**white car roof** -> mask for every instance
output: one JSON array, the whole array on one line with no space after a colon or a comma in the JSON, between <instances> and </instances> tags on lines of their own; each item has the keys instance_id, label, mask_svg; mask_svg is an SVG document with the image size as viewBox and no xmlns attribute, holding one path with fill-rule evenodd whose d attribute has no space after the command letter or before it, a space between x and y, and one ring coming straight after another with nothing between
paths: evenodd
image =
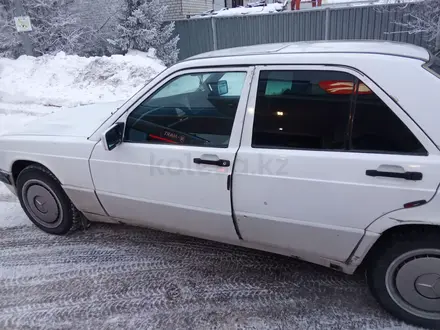
<instances>
[{"instance_id":1,"label":"white car roof","mask_svg":"<svg viewBox=\"0 0 440 330\"><path fill-rule=\"evenodd\" d=\"M429 61L430 55L428 51L421 47L409 44L403 43L384 41L316 41L312 42L278 43L240 47L218 50L200 54L186 59L190 60L206 58L225 57L256 55L281 54L315 53L348 53L371 54L378 54L413 58L425 61Z\"/></svg>"}]
</instances>

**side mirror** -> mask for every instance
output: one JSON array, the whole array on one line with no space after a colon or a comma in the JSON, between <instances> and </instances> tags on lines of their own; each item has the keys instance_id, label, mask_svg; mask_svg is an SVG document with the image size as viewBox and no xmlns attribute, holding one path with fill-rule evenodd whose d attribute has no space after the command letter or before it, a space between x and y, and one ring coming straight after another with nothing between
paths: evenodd
<instances>
[{"instance_id":1,"label":"side mirror","mask_svg":"<svg viewBox=\"0 0 440 330\"><path fill-rule=\"evenodd\" d=\"M120 122L113 125L104 132L102 136L103 145L105 149L105 150L109 151L113 150L116 146L122 143L125 123L121 122Z\"/></svg>"}]
</instances>

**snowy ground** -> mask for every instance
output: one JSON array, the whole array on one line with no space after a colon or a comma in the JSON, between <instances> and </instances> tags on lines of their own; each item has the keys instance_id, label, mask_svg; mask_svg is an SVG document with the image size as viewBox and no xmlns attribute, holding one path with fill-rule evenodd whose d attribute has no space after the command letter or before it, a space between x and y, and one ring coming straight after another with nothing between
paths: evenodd
<instances>
[{"instance_id":1,"label":"snowy ground","mask_svg":"<svg viewBox=\"0 0 440 330\"><path fill-rule=\"evenodd\" d=\"M394 330L413 329L393 319L378 306L368 291L362 276L349 277L323 268L284 257L146 229L94 224L87 232L76 232L66 237L59 237L48 235L31 226L13 195L0 183L0 329L263 329L369 329ZM24 57L16 61L0 59L0 133L12 130L54 111L63 111L65 106L126 99L164 67L144 54L135 53L125 57L95 58L87 59L62 55L36 59Z\"/></svg>"},{"instance_id":2,"label":"snowy ground","mask_svg":"<svg viewBox=\"0 0 440 330\"><path fill-rule=\"evenodd\" d=\"M393 319L379 307L367 289L363 276L347 276L328 269L272 254L139 228L95 224L87 232L77 232L66 237L50 236L31 226L0 231L0 329L190 329L194 330L215 329L233 330L238 329L341 330L376 329L399 330L416 329L404 325Z\"/></svg>"}]
</instances>

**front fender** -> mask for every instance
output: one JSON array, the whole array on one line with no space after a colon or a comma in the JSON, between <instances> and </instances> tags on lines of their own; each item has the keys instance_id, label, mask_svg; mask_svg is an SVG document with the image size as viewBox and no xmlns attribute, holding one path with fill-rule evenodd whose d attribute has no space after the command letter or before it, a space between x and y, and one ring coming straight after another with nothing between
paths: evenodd
<instances>
[{"instance_id":1,"label":"front fender","mask_svg":"<svg viewBox=\"0 0 440 330\"><path fill-rule=\"evenodd\" d=\"M94 188L88 164L91 152L96 142L87 140L86 138L50 136L33 136L31 137L23 135L24 136L10 136L2 137L0 144L0 168L8 172L12 173L13 164L18 161L24 161L37 163L46 167L57 177L61 184L93 190Z\"/></svg>"}]
</instances>

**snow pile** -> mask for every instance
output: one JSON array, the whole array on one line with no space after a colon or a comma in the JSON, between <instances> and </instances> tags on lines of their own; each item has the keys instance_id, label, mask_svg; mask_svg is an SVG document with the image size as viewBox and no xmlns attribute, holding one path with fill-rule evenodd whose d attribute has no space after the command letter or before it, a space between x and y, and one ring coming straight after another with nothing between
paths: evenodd
<instances>
[{"instance_id":1,"label":"snow pile","mask_svg":"<svg viewBox=\"0 0 440 330\"><path fill-rule=\"evenodd\" d=\"M265 5L267 6L253 7L247 7L227 8L223 8L222 10L213 13L216 17L233 16L241 15L256 14L264 14L275 13L283 10L283 5L279 3L274 3L270 4Z\"/></svg>"},{"instance_id":2,"label":"snow pile","mask_svg":"<svg viewBox=\"0 0 440 330\"><path fill-rule=\"evenodd\" d=\"M137 51L131 51L126 55L114 55L110 57L81 57L73 55L67 55L61 52L56 55L45 55L37 58L26 56L22 56L16 60L0 58L0 102L15 103L28 103L57 106L73 106L101 102L121 100L128 98L160 72L165 69L164 65L151 53L144 53Z\"/></svg>"}]
</instances>

